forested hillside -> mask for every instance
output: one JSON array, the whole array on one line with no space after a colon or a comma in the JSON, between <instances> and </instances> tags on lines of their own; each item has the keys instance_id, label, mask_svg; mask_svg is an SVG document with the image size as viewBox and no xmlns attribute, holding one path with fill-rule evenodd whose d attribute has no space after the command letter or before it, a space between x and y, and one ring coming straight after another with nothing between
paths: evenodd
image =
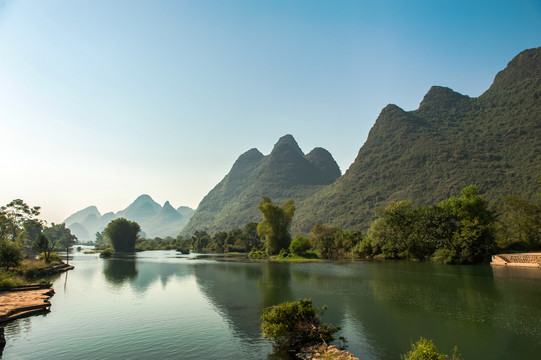
<instances>
[{"instance_id":1,"label":"forested hillside","mask_svg":"<svg viewBox=\"0 0 541 360\"><path fill-rule=\"evenodd\" d=\"M541 47L520 52L496 77L491 87L478 98L471 98L444 87L432 87L425 96L417 110L407 112L395 105L389 105L382 110L354 162L341 178L304 200L293 196L297 201L297 210L292 232L308 233L316 222L331 225L346 229L366 229L373 218L375 209L384 206L390 201L411 200L415 204L432 204L460 193L461 189L473 183L488 200L495 202L510 194L522 194L528 199L534 197L538 190L537 180L541 173Z\"/></svg>"}]
</instances>

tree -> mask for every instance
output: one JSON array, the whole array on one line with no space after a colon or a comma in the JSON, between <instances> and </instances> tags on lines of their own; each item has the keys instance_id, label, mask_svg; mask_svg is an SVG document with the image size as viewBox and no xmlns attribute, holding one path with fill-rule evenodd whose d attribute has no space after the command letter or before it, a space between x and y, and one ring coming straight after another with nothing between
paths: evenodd
<instances>
[{"instance_id":1,"label":"tree","mask_svg":"<svg viewBox=\"0 0 541 360\"><path fill-rule=\"evenodd\" d=\"M26 221L35 219L40 213L40 206L29 207L22 199L15 199L6 205L1 207L0 208L0 238L15 241L20 231L21 232Z\"/></svg>"},{"instance_id":2,"label":"tree","mask_svg":"<svg viewBox=\"0 0 541 360\"><path fill-rule=\"evenodd\" d=\"M270 198L266 196L262 196L262 200L257 208L262 212L263 220L257 226L257 231L258 235L265 238L265 246L268 255L278 254L283 249L288 249L291 241L290 229L295 210L295 204L293 199L286 200L281 206L273 204Z\"/></svg>"},{"instance_id":3,"label":"tree","mask_svg":"<svg viewBox=\"0 0 541 360\"><path fill-rule=\"evenodd\" d=\"M52 252L56 245L57 240L55 240L51 242L45 235L46 234L41 233L33 243L33 247L39 254L43 253L44 260L47 262L50 262Z\"/></svg>"},{"instance_id":4,"label":"tree","mask_svg":"<svg viewBox=\"0 0 541 360\"><path fill-rule=\"evenodd\" d=\"M456 223L456 228L452 237L445 242L443 249L439 252L438 257L448 263L461 264L467 264L480 263L488 260L495 247L494 225L496 218L494 211L490 210L487 202L477 193L477 189L475 185L470 185L462 190L462 197L453 197L440 203L440 207L451 212L455 219Z\"/></svg>"},{"instance_id":5,"label":"tree","mask_svg":"<svg viewBox=\"0 0 541 360\"><path fill-rule=\"evenodd\" d=\"M25 221L23 225L24 233L25 240L30 244L32 244L38 237L42 232L44 228L44 221L36 219L29 219Z\"/></svg>"},{"instance_id":6,"label":"tree","mask_svg":"<svg viewBox=\"0 0 541 360\"><path fill-rule=\"evenodd\" d=\"M251 222L246 224L243 230L242 235L243 240L246 245L247 249L257 249L255 250L263 249L264 245L262 242L260 237L257 232L257 226L258 224L254 222Z\"/></svg>"},{"instance_id":7,"label":"tree","mask_svg":"<svg viewBox=\"0 0 541 360\"><path fill-rule=\"evenodd\" d=\"M103 231L101 234L98 230L95 235L95 248L98 249L104 250L107 248L112 246L110 240Z\"/></svg>"},{"instance_id":8,"label":"tree","mask_svg":"<svg viewBox=\"0 0 541 360\"><path fill-rule=\"evenodd\" d=\"M297 236L291 243L289 249L292 254L303 257L306 255L307 251L311 249L311 245L309 240L308 239L301 236Z\"/></svg>"},{"instance_id":9,"label":"tree","mask_svg":"<svg viewBox=\"0 0 541 360\"><path fill-rule=\"evenodd\" d=\"M499 245L504 248L514 250L541 250L541 203L528 201L523 196L514 194L506 197L503 201L503 211L498 223Z\"/></svg>"},{"instance_id":10,"label":"tree","mask_svg":"<svg viewBox=\"0 0 541 360\"><path fill-rule=\"evenodd\" d=\"M59 249L65 249L72 246L77 243L77 237L71 233L70 229L66 227L64 223L58 224L52 223L50 227L46 227L43 231L43 233L46 237L50 243L52 243Z\"/></svg>"},{"instance_id":11,"label":"tree","mask_svg":"<svg viewBox=\"0 0 541 360\"><path fill-rule=\"evenodd\" d=\"M321 310L313 307L311 299L300 299L295 302L285 302L271 307L265 310L261 317L262 322L261 326L263 337L268 338L278 346L299 350L306 345L325 344L333 340L333 334L341 328L325 324L320 321L320 317L326 309L325 305Z\"/></svg>"},{"instance_id":12,"label":"tree","mask_svg":"<svg viewBox=\"0 0 541 360\"><path fill-rule=\"evenodd\" d=\"M16 242L11 241L7 239L0 239L0 266L6 269L6 271L13 267L17 267L21 262L23 258L22 250L20 244Z\"/></svg>"},{"instance_id":13,"label":"tree","mask_svg":"<svg viewBox=\"0 0 541 360\"><path fill-rule=\"evenodd\" d=\"M312 229L309 236L309 239L313 248L324 258L331 258L333 253L334 246L335 240L335 234L341 230L334 227L327 226L320 224L316 224Z\"/></svg>"},{"instance_id":14,"label":"tree","mask_svg":"<svg viewBox=\"0 0 541 360\"><path fill-rule=\"evenodd\" d=\"M208 246L212 239L210 235L207 232L203 231L196 231L192 236L190 242L191 240L191 249L196 252L204 252L205 250Z\"/></svg>"},{"instance_id":15,"label":"tree","mask_svg":"<svg viewBox=\"0 0 541 360\"><path fill-rule=\"evenodd\" d=\"M106 227L103 232L111 241L113 247L116 252L133 252L135 249L135 244L139 233L141 229L138 223L133 221L128 220L124 218L117 218L119 219L112 220Z\"/></svg>"}]
</instances>

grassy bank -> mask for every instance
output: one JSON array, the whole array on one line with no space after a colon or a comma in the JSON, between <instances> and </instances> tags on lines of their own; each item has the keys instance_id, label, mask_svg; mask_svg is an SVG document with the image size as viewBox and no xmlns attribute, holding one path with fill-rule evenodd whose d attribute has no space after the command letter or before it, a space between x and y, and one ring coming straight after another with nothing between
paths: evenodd
<instances>
[{"instance_id":1,"label":"grassy bank","mask_svg":"<svg viewBox=\"0 0 541 360\"><path fill-rule=\"evenodd\" d=\"M11 289L9 288L35 283L48 283L48 281L41 278L44 271L52 266L61 264L63 262L59 260L50 262L46 262L42 260L32 259L24 259L18 267L9 270L1 269L0 272L0 289Z\"/></svg>"}]
</instances>

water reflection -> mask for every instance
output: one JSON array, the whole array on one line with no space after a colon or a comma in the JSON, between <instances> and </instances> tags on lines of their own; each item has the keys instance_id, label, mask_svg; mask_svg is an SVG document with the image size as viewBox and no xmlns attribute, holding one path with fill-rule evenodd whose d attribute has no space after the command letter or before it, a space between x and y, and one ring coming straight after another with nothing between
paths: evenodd
<instances>
[{"instance_id":1,"label":"water reflection","mask_svg":"<svg viewBox=\"0 0 541 360\"><path fill-rule=\"evenodd\" d=\"M178 258L174 252L141 252L130 257L102 259L92 255L76 254L76 270L56 281L53 311L44 322L35 316L32 328L20 330L13 328L32 324L28 319L6 325L8 344L4 351L5 357L26 353L26 358L47 348L51 338L62 339L61 344L56 342L45 358L52 358L57 349L72 346L60 358L82 358L89 354L102 358L119 358L126 354L142 357L170 357L175 353L177 358L203 359L222 352L224 358L263 359L272 351L271 342L261 339L260 316L263 309L284 301L311 298L316 307L329 306L322 321L343 327L336 337L345 336L349 342L349 350L361 359L397 359L421 336L432 338L440 351L450 353L455 344L466 359L502 358L529 359L541 351L541 308L538 303L541 296L540 273L529 271L538 269L499 269L486 266L444 266L422 263L390 262L364 262L285 264L262 262L229 262L204 259ZM111 288L120 290L111 295ZM127 335L117 338L117 333Z\"/></svg>"},{"instance_id":2,"label":"water reflection","mask_svg":"<svg viewBox=\"0 0 541 360\"><path fill-rule=\"evenodd\" d=\"M541 294L541 288L532 287L530 282L526 285L529 300L521 299L525 294L523 285L507 281L509 276L536 277L530 273L520 272L502 275L486 266L444 266L424 263L388 262L384 264L372 262L337 264L284 264L270 263L248 264L206 264L195 267L194 273L200 289L231 323L233 328L245 338L251 339L260 334L258 319L263 309L281 302L303 298L312 298L316 307L329 306L323 321L342 327L342 331L336 335L348 338L351 351L361 358L380 359L397 358L409 349L410 343L422 336L433 339L441 350L449 353L456 344L469 358L503 355L524 357L534 341L538 349L541 345L536 339L541 336L541 308L535 303ZM505 281L496 281L505 276Z\"/></svg>"},{"instance_id":3,"label":"water reflection","mask_svg":"<svg viewBox=\"0 0 541 360\"><path fill-rule=\"evenodd\" d=\"M182 277L191 275L191 270L189 266L180 266L174 252L169 252L166 257L163 252L152 252L148 252L133 254L118 254L113 257L103 260L103 271L104 279L112 286L114 290L119 290L128 284L134 291L140 295L144 295L156 281L159 281L163 289L167 286L169 280L174 277Z\"/></svg>"},{"instance_id":4,"label":"water reflection","mask_svg":"<svg viewBox=\"0 0 541 360\"><path fill-rule=\"evenodd\" d=\"M138 271L137 270L136 261L135 257L127 256L115 255L115 257L109 258L104 260L103 265L103 272L105 280L111 284L115 288L119 288L123 286L126 282L132 281L137 278Z\"/></svg>"}]
</instances>

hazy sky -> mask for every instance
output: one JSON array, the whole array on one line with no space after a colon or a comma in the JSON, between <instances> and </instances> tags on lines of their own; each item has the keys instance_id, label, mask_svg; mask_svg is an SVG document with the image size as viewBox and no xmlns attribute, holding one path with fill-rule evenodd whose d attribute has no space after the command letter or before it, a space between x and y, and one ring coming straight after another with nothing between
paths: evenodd
<instances>
[{"instance_id":1,"label":"hazy sky","mask_svg":"<svg viewBox=\"0 0 541 360\"><path fill-rule=\"evenodd\" d=\"M267 155L281 135L292 134L306 154L316 145L330 150L344 173L363 144L381 109L390 102L408 110L416 109L431 85L447 86L465 95L478 96L488 88L494 77L519 51L541 45L541 0L485 1L431 0L427 1L253 0L103 1L93 0L0 0L0 206L18 197L42 208L42 218L59 223L73 212L94 204L102 213L121 210L144 192L158 201L193 207L225 176L238 156L254 146Z\"/></svg>"}]
</instances>

